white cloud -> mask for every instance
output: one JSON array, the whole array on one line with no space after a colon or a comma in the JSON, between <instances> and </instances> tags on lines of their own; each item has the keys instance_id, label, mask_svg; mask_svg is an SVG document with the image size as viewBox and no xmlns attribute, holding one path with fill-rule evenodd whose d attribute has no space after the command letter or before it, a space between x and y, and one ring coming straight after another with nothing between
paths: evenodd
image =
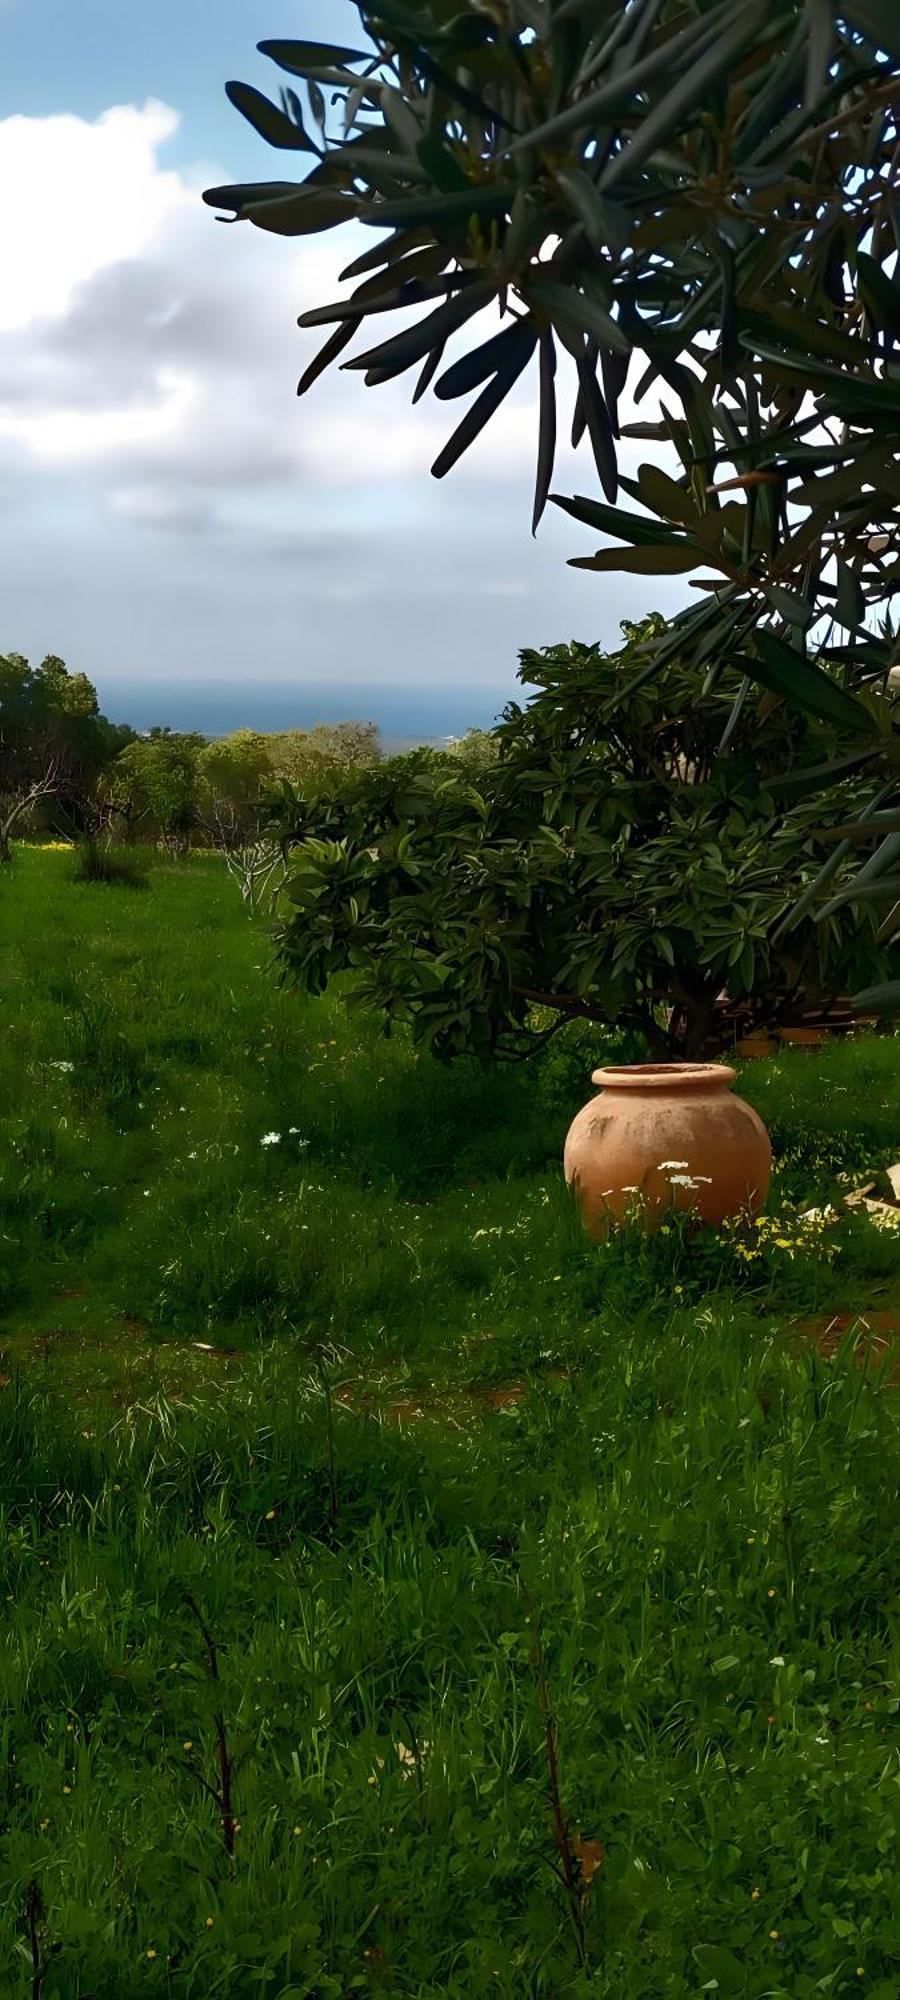
<instances>
[{"instance_id":1,"label":"white cloud","mask_svg":"<svg viewBox=\"0 0 900 2000\"><path fill-rule=\"evenodd\" d=\"M298 658L339 679L383 667L390 681L509 675L518 645L547 641L573 626L615 639L618 616L671 600L675 587L628 579L590 587L563 567L564 555L587 552L597 540L550 510L537 545L528 535L536 432L534 367L442 488L429 479L429 467L467 405L429 401L412 410L409 381L368 392L359 373L328 373L298 405L295 382L325 335L297 329L297 314L340 294L339 270L355 251L353 230L296 244L242 226L222 227L199 199L201 184L228 177L215 162L191 175L165 166L163 149L179 124L170 107L116 106L93 121L72 115L0 120L0 185L17 191L0 209L0 496L7 542L4 644L35 651L81 648L88 669L105 660L155 674L159 657L183 662L183 671L243 675L262 643L274 677L296 674ZM556 484L563 490L596 490L587 449L572 476L563 450ZM630 471L645 448L626 447L622 458ZM560 387L567 406L571 391L564 358ZM373 338L387 337L392 323L386 315Z\"/></svg>"},{"instance_id":2,"label":"white cloud","mask_svg":"<svg viewBox=\"0 0 900 2000\"><path fill-rule=\"evenodd\" d=\"M35 458L51 463L114 459L142 447L151 449L164 448L166 441L181 434L193 399L191 380L172 371L162 370L155 385L156 393L147 402L134 401L119 409L113 405L96 409L59 406L22 415L12 411L0 417L0 425L10 440L24 443Z\"/></svg>"},{"instance_id":3,"label":"white cloud","mask_svg":"<svg viewBox=\"0 0 900 2000\"><path fill-rule=\"evenodd\" d=\"M181 523L183 486L206 490L210 515L238 493L297 482L336 488L394 487L423 478L458 417L456 405L413 411L405 384L369 395L358 375L327 376L300 407L293 396L297 377L324 336L296 328L297 314L339 291L338 271L353 247L320 239L297 247L239 226L226 231L202 205L193 182L161 165L158 153L179 126L176 113L162 104L111 109L93 123L73 116L0 121L0 175L21 191L17 204L0 214L0 265L8 276L0 325L0 444L40 463L101 468L107 477L110 503L121 516ZM533 408L522 399L501 411L465 470L475 481L502 479L525 468L533 450Z\"/></svg>"},{"instance_id":4,"label":"white cloud","mask_svg":"<svg viewBox=\"0 0 900 2000\"><path fill-rule=\"evenodd\" d=\"M179 128L177 113L153 100L141 109L131 106L111 108L93 123L68 113L41 119L15 115L0 122L0 184L8 191L0 208L0 268L5 276L0 301L0 329L24 328L45 314L57 315L67 310L77 286L120 257L139 255L190 197L179 175L159 168L157 150Z\"/></svg>"},{"instance_id":5,"label":"white cloud","mask_svg":"<svg viewBox=\"0 0 900 2000\"><path fill-rule=\"evenodd\" d=\"M162 104L111 109L93 123L73 116L0 121L0 175L21 191L14 210L0 211L0 267L7 273L5 320L0 319L0 442L43 463L106 467L116 510L147 520L181 519L181 488L206 489L211 514L240 491L281 490L287 481L336 488L393 488L427 479L430 465L462 414L464 404L430 403L413 410L405 382L370 393L357 373L330 373L298 407L293 393L298 376L324 336L296 328L297 314L339 293L339 269L354 247L348 231L341 243L319 238L297 246L241 226L218 226L192 181L160 165L159 152L178 127L177 113ZM534 386L527 376L454 477L475 486L530 474L536 438Z\"/></svg>"}]
</instances>

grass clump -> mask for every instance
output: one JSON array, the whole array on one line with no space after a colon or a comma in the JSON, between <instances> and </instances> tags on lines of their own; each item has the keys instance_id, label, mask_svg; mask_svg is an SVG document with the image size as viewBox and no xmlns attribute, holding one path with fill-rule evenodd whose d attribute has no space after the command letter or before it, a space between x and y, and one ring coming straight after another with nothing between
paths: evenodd
<instances>
[{"instance_id":1,"label":"grass clump","mask_svg":"<svg viewBox=\"0 0 900 2000\"><path fill-rule=\"evenodd\" d=\"M73 878L78 882L141 890L148 886L148 872L145 859L134 850L119 850L92 840L84 840L76 846Z\"/></svg>"}]
</instances>

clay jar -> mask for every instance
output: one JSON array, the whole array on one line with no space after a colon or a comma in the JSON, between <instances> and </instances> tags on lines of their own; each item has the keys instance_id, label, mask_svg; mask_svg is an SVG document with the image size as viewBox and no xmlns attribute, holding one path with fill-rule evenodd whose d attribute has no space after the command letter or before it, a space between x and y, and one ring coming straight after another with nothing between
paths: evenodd
<instances>
[{"instance_id":1,"label":"clay jar","mask_svg":"<svg viewBox=\"0 0 900 2000\"><path fill-rule=\"evenodd\" d=\"M564 1158L566 1181L574 1188L585 1226L593 1236L603 1237L611 1223L638 1213L650 1230L672 1209L694 1211L700 1220L716 1226L737 1213L755 1213L763 1207L770 1183L772 1158L769 1136L755 1111L729 1089L737 1072L722 1064L674 1063L603 1068L592 1075L602 1091L576 1117L568 1133Z\"/></svg>"}]
</instances>

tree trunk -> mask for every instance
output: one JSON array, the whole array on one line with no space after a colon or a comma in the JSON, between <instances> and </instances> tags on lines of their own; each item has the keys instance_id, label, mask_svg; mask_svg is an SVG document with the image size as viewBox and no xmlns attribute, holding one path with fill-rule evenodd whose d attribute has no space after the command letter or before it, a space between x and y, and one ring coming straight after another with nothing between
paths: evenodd
<instances>
[{"instance_id":1,"label":"tree trunk","mask_svg":"<svg viewBox=\"0 0 900 2000\"><path fill-rule=\"evenodd\" d=\"M713 1026L714 1002L708 998L693 1000L685 1009L684 1059L690 1062L704 1059Z\"/></svg>"}]
</instances>

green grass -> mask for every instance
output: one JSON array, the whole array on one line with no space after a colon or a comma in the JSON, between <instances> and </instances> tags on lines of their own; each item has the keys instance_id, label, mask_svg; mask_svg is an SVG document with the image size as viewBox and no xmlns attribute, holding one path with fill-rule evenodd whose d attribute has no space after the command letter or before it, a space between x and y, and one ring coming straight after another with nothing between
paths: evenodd
<instances>
[{"instance_id":1,"label":"green grass","mask_svg":"<svg viewBox=\"0 0 900 2000\"><path fill-rule=\"evenodd\" d=\"M853 1220L822 1237L799 1216L897 1159L899 1041L883 1037L747 1068L742 1086L769 1122L781 1160L770 1207L779 1221L747 1242L625 1234L601 1251L582 1238L559 1182L561 1140L604 1047L587 1034L523 1069L437 1068L335 998L301 1002L274 984L266 943L215 861L154 865L146 892L75 880L70 856L21 850L0 881L0 1478L7 1615L0 1645L4 1799L0 1823L0 1993L27 1996L421 1996L623 2000L893 1995L890 1603L895 1446L885 1365L848 1338L828 1360L798 1325L810 1316L900 1307L900 1238ZM547 1730L558 1747L560 1806L573 1859L572 1894L559 1879ZM238 1825L229 1855L216 1798L224 1737Z\"/></svg>"}]
</instances>

